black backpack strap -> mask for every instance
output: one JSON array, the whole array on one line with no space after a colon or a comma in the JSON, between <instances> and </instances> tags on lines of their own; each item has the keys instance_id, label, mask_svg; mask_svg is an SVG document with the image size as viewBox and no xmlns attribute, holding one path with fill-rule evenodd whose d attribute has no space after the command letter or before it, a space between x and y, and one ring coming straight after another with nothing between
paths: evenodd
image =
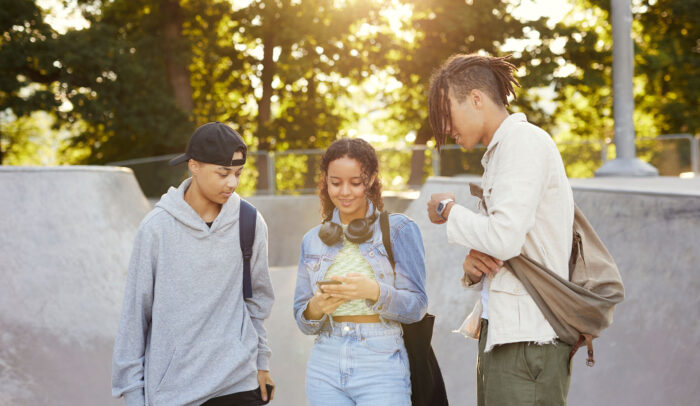
<instances>
[{"instance_id":1,"label":"black backpack strap","mask_svg":"<svg viewBox=\"0 0 700 406\"><path fill-rule=\"evenodd\" d=\"M252 298L252 286L250 266L250 261L252 257L257 217L257 212L256 208L246 201L241 199L239 218L240 246L243 257L243 291L244 299Z\"/></svg>"},{"instance_id":2,"label":"black backpack strap","mask_svg":"<svg viewBox=\"0 0 700 406\"><path fill-rule=\"evenodd\" d=\"M388 258L390 262L393 270L395 266L395 262L393 254L393 246L391 240L391 233L389 221L389 213L383 211L380 215L380 228L381 228L383 244L387 252Z\"/></svg>"}]
</instances>

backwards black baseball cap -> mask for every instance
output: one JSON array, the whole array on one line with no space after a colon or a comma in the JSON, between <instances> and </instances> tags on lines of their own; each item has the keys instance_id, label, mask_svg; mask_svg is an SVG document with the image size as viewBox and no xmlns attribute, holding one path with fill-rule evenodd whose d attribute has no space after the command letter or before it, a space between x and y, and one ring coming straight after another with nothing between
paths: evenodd
<instances>
[{"instance_id":1,"label":"backwards black baseball cap","mask_svg":"<svg viewBox=\"0 0 700 406\"><path fill-rule=\"evenodd\" d=\"M169 166L174 166L192 159L201 162L224 166L239 166L245 164L247 153L247 147L241 136L237 132L227 125L217 121L208 123L201 126L195 130L190 139L185 153L176 157L169 161ZM233 159L234 153L238 151L242 152L244 158L240 159Z\"/></svg>"}]
</instances>

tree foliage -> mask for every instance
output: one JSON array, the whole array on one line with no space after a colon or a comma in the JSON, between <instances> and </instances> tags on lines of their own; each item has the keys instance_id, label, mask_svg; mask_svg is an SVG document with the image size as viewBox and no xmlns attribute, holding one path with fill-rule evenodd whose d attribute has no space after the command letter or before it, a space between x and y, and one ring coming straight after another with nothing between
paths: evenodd
<instances>
[{"instance_id":1,"label":"tree foliage","mask_svg":"<svg viewBox=\"0 0 700 406\"><path fill-rule=\"evenodd\" d=\"M37 110L50 111L57 117L57 125L74 125L81 122L80 132L72 141L73 146L87 148L91 151L84 162L96 163L171 152L182 149L182 137L191 131L188 115L177 106L164 74L164 58L157 28L158 19L151 11L158 5L144 2L106 2L98 14L86 14L91 23L90 29L69 31L60 35L43 22L41 10L32 1L19 0L16 7L2 17L8 22L3 24L3 43L0 49L0 70L4 79L0 86L0 109L10 108L19 118Z\"/></svg>"},{"instance_id":2,"label":"tree foliage","mask_svg":"<svg viewBox=\"0 0 700 406\"><path fill-rule=\"evenodd\" d=\"M700 36L700 17L696 11L700 6L699 0L635 0L633 4L633 18L632 33L635 49L635 71L634 84L635 106L634 119L637 136L646 138L675 133L698 133L700 126L700 48L698 44ZM576 0L574 11L568 20L556 28L567 40L563 57L572 69L569 74L555 78L558 107L555 112L555 129L561 140L612 140L614 136L612 76L612 30L610 18L610 2L603 0ZM662 161L668 157L668 148L679 148L673 159L687 160L689 156L688 145L679 143L651 144L638 142L638 155L658 165L667 165ZM578 176L591 176L598 165L584 153L578 161L579 165L571 170ZM576 154L572 147L568 155Z\"/></svg>"},{"instance_id":3,"label":"tree foliage","mask_svg":"<svg viewBox=\"0 0 700 406\"><path fill-rule=\"evenodd\" d=\"M66 148L87 153L63 155L73 163L100 163L182 151L193 128L207 121L224 121L236 127L254 149L276 151L304 148L324 148L336 137L354 134L357 125L371 115L376 130L393 143L424 145L432 138L427 118L427 89L432 71L453 53L486 52L495 55L512 54L522 86L515 109L527 112L529 119L548 130L561 141L600 140L612 137L611 44L608 0L571 0L576 7L566 20L556 25L543 19L523 22L513 15L517 0L254 0L242 3L219 0L77 0L90 27L58 32L45 22L44 11L31 0L14 0L0 10L0 109L7 117L28 118L37 110L51 113L54 127L72 129L74 135ZM700 28L698 12L700 0L635 0L635 83L637 132L647 137L670 132L698 132ZM428 158L420 151L390 159L412 169L409 184L421 183ZM592 173L601 154L594 143L585 155L563 147L562 154L587 160L584 168L573 171L579 175ZM467 167L479 169L478 158L464 157L458 162L445 156L442 168L444 175ZM557 107L552 118L542 108L543 89L553 90ZM288 157L284 167L316 167L316 155L292 162ZM292 182L307 187L314 184L314 173L310 171ZM26 145L8 141L17 134L0 128L1 145ZM261 180L266 178L264 157L253 157ZM401 21L391 17L398 10L408 16ZM278 179L291 182L292 177L278 172ZM566 42L562 51L550 45Z\"/></svg>"},{"instance_id":4,"label":"tree foliage","mask_svg":"<svg viewBox=\"0 0 700 406\"><path fill-rule=\"evenodd\" d=\"M520 78L523 90L519 92L520 102L518 106L538 122L541 116L535 100L528 96L526 89L548 85L557 62L548 45L553 39L553 34L543 18L535 21L520 21L511 15L514 6L513 2L505 0L471 1L445 0L409 0L405 2L412 7L412 17L406 29L415 40L411 43L393 43L393 48L387 53L393 74L403 85L398 91L387 96L389 107L393 113L391 118L396 124L393 128L404 133L415 131L415 145L425 145L433 135L427 118L427 96L430 78L434 70L450 56L456 53L472 53L485 52L492 55L501 55L505 53L501 49L508 40L522 40L536 32L540 39L539 45L532 45L513 55L513 63L522 67ZM425 158L423 151L417 150L412 157L410 184L420 184L426 175L423 171ZM480 167L478 160L466 163L449 159L442 159L442 174L452 174L455 169L450 165Z\"/></svg>"}]
</instances>

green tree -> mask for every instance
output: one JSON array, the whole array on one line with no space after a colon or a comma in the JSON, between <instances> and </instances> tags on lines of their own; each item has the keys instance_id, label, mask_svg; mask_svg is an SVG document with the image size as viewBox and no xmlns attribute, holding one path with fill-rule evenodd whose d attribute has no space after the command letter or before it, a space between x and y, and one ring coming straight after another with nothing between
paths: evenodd
<instances>
[{"instance_id":1,"label":"green tree","mask_svg":"<svg viewBox=\"0 0 700 406\"><path fill-rule=\"evenodd\" d=\"M633 2L633 37L635 48L635 72L634 83L635 105L634 119L637 137L651 137L671 133L698 133L700 118L697 113L700 107L700 49L697 42L700 37L700 17L696 11L700 5L699 0L639 0ZM612 30L610 18L610 2L603 0L576 0L573 14L556 28L568 40L563 57L567 62L570 73L555 78L558 107L555 112L555 125L561 140L591 141L614 139L612 77ZM572 157L567 169L572 176L591 176L601 163L593 157L600 151L587 149L575 146L562 153ZM661 159L664 147L654 144L640 145L637 151L641 158L654 162ZM687 145L679 144L681 156L689 156Z\"/></svg>"},{"instance_id":2,"label":"green tree","mask_svg":"<svg viewBox=\"0 0 700 406\"><path fill-rule=\"evenodd\" d=\"M505 0L472 1L444 0L429 1L421 0L410 0L406 2L412 7L412 18L405 28L409 33L409 41L402 43L389 43L388 50L381 50L387 55L395 76L404 85L388 97L397 129L405 134L409 131L415 131L415 146L424 146L433 137L427 116L427 96L430 76L435 69L451 55L458 53L486 52L493 55L502 55L501 49L508 39L524 39L536 32L540 39L539 45L531 45L523 52L514 55L513 63L524 68L520 80L524 89L548 85L557 66L556 57L549 48L549 43L555 38L544 19L526 22L521 21L512 16L513 2ZM409 185L420 185L424 177L425 156L423 150L415 149L412 155ZM519 107L529 113L532 119L540 118L539 109L525 91L521 91ZM477 154L467 162L459 163L480 169ZM443 165L449 165L449 160L442 159Z\"/></svg>"},{"instance_id":3,"label":"green tree","mask_svg":"<svg viewBox=\"0 0 700 406\"><path fill-rule=\"evenodd\" d=\"M338 100L347 94L347 85L360 80L370 64L357 49L363 43L352 34L359 24L369 20L377 7L374 3L362 0L350 1L340 4L331 0L284 1L258 0L232 14L228 34L243 52L241 78L237 82L248 86L243 98L256 105L254 119L247 122L255 133L255 143L259 151L284 150L292 148L305 148L324 147L339 134L344 124L353 118L353 112L339 109ZM259 189L267 189L267 163L263 155L257 158L258 184ZM308 176L303 182L308 185L313 183L313 171L307 171ZM306 167L317 167L312 156Z\"/></svg>"},{"instance_id":4,"label":"green tree","mask_svg":"<svg viewBox=\"0 0 700 406\"><path fill-rule=\"evenodd\" d=\"M48 25L44 23L41 11L32 1L24 0L5 3L0 11L0 30L3 34L0 38L0 111L6 111L5 116L15 115L24 116L29 114L33 111L47 106L58 107L52 93L44 89L26 88L37 78L42 78L57 73L44 71L32 60L34 50L50 52L43 44L44 40L51 37L55 34ZM15 139L15 135L4 126L0 133L0 165L7 159L5 156L12 145L23 145L23 140Z\"/></svg>"},{"instance_id":5,"label":"green tree","mask_svg":"<svg viewBox=\"0 0 700 406\"><path fill-rule=\"evenodd\" d=\"M177 56L180 45L170 25L177 17L177 10L164 12L169 18L161 18L160 8L173 7L171 2L135 2L117 1L104 3L98 13L84 13L90 22L90 28L82 30L71 30L61 36L43 21L43 13L33 1L21 0L11 3L17 5L3 15L3 42L0 48L0 70L4 79L0 84L1 108L10 108L19 118L37 110L51 111L57 118L56 126L71 126L81 122L80 134L72 140L73 147L90 149L91 153L81 162L97 163L182 150L184 137L191 132L187 98L187 68Z\"/></svg>"},{"instance_id":6,"label":"green tree","mask_svg":"<svg viewBox=\"0 0 700 406\"><path fill-rule=\"evenodd\" d=\"M41 10L31 0L21 0L16 8L2 15L5 29L0 56L3 62L2 107L10 108L19 118L36 110L51 111L58 117L57 125L82 125L79 135L73 139L73 146L90 149L91 153L83 162L96 163L182 151L193 125L214 120L230 122L240 130L253 146L263 151L326 146L356 114L341 108L337 102L348 94L348 85L366 78L376 66L362 49L373 45L371 36L359 37L353 34L363 22L371 23L379 7L375 2L359 0L342 3L327 0L297 1L254 1L245 7L234 10L231 2L194 0L82 1L90 28L59 34L44 23ZM263 159L257 159L259 172L268 167ZM261 173L259 187L265 189L266 174ZM30 29L37 32L27 38Z\"/></svg>"},{"instance_id":7,"label":"green tree","mask_svg":"<svg viewBox=\"0 0 700 406\"><path fill-rule=\"evenodd\" d=\"M644 0L639 4L635 18L641 26L641 35L637 36L638 55L635 68L638 75L643 77L643 94L639 98L639 105L642 110L655 118L660 133L700 133L700 55L700 0Z\"/></svg>"}]
</instances>

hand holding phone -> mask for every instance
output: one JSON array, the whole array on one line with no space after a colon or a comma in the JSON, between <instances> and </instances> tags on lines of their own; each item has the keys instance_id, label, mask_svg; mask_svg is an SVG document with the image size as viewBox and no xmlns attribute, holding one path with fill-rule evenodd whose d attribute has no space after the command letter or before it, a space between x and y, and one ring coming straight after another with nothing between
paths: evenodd
<instances>
[{"instance_id":1,"label":"hand holding phone","mask_svg":"<svg viewBox=\"0 0 700 406\"><path fill-rule=\"evenodd\" d=\"M318 288L323 292L323 286L332 285L337 285L342 284L342 282L337 280L330 279L326 279L318 282L317 283Z\"/></svg>"}]
</instances>

